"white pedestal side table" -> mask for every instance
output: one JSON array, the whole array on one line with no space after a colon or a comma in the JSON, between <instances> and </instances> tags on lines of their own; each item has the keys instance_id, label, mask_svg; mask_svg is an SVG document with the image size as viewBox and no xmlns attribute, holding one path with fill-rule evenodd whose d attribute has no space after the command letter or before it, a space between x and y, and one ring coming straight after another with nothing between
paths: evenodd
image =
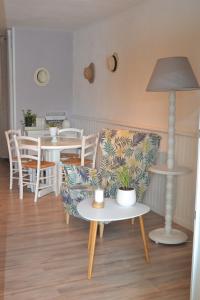
<instances>
[{"instance_id":1,"label":"white pedestal side table","mask_svg":"<svg viewBox=\"0 0 200 300\"><path fill-rule=\"evenodd\" d=\"M141 203L137 203L133 206L129 207L123 207L116 203L115 199L111 199L105 198L104 208L92 208L92 199L86 199L82 201L78 204L77 209L80 215L86 219L90 221L90 226L88 244L89 257L88 268L88 279L91 279L92 275L92 272L94 256L96 240L97 228L98 222L109 222L123 220L131 219L139 217L141 233L143 241L144 246L145 258L148 263L149 261L149 254L147 241L144 228L144 224L142 216L150 211L149 207Z\"/></svg>"},{"instance_id":2,"label":"white pedestal side table","mask_svg":"<svg viewBox=\"0 0 200 300\"><path fill-rule=\"evenodd\" d=\"M55 142L52 141L52 137L48 136L44 136L46 137L41 137L41 149L46 151L47 153L48 151L48 160L56 163L56 173L57 181L56 190L56 194L58 194L60 190L59 183L59 175L60 177L59 171L60 157L60 153L62 150L73 149L80 149L81 147L81 139L77 138L68 138L60 136L57 136L57 138ZM42 189L39 193L39 197L41 197L53 191L53 186L51 187Z\"/></svg>"},{"instance_id":3,"label":"white pedestal side table","mask_svg":"<svg viewBox=\"0 0 200 300\"><path fill-rule=\"evenodd\" d=\"M177 229L173 229L172 227L173 215L173 188L172 190L174 176L177 176L189 173L191 171L189 168L178 166L173 167L175 168L170 169L165 165L155 165L150 168L150 172L157 174L163 175L167 176L166 193L166 199L165 220L165 227L163 228L156 229L150 232L149 234L149 238L155 242L157 243L168 244L179 244L183 243L188 239L187 235L183 232Z\"/></svg>"}]
</instances>

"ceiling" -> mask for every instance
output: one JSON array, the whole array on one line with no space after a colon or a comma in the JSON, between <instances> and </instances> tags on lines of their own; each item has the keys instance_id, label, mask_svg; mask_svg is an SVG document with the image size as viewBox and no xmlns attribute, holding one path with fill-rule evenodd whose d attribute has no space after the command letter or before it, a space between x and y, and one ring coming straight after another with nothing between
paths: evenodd
<instances>
[{"instance_id":1,"label":"ceiling","mask_svg":"<svg viewBox=\"0 0 200 300\"><path fill-rule=\"evenodd\" d=\"M71 31L111 16L119 13L128 9L141 0L4 0L4 6L6 23L7 27L16 26L60 29Z\"/></svg>"}]
</instances>

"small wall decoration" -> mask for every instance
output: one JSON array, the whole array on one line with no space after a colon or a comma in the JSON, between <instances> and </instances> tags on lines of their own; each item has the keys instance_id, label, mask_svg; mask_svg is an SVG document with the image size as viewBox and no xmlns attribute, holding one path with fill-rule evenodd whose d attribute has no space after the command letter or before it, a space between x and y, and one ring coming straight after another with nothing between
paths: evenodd
<instances>
[{"instance_id":1,"label":"small wall decoration","mask_svg":"<svg viewBox=\"0 0 200 300\"><path fill-rule=\"evenodd\" d=\"M109 71L114 72L117 70L118 66L119 58L118 59L118 54L114 52L112 55L107 58L107 66Z\"/></svg>"},{"instance_id":2,"label":"small wall decoration","mask_svg":"<svg viewBox=\"0 0 200 300\"><path fill-rule=\"evenodd\" d=\"M94 63L90 63L88 67L84 68L84 73L83 71L84 78L88 80L90 82L88 83L93 83L95 78L95 67Z\"/></svg>"},{"instance_id":3,"label":"small wall decoration","mask_svg":"<svg viewBox=\"0 0 200 300\"><path fill-rule=\"evenodd\" d=\"M34 76L35 83L40 86L45 86L49 83L49 79L50 79L49 73L47 69L43 67L42 67L40 68L39 68L35 71Z\"/></svg>"}]
</instances>

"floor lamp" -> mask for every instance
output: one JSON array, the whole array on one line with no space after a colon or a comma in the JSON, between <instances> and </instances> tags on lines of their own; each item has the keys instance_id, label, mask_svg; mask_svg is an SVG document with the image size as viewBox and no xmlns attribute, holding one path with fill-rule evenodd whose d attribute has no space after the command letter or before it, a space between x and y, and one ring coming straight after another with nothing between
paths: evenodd
<instances>
[{"instance_id":1,"label":"floor lamp","mask_svg":"<svg viewBox=\"0 0 200 300\"><path fill-rule=\"evenodd\" d=\"M165 227L153 230L149 234L150 239L151 239L157 243L170 244L179 244L185 242L187 239L187 235L179 230L172 228L173 214L173 203L174 197L173 192L174 180L174 176L183 174L187 172L187 168L175 166L175 126L176 104L176 91L188 91L200 88L187 57L169 57L167 58L162 58L158 60L155 66L146 90L153 92L169 92L169 100L168 123L168 142L167 163L166 165L156 166L150 170L155 173L166 175L166 194L165 198L166 202L165 217Z\"/></svg>"}]
</instances>

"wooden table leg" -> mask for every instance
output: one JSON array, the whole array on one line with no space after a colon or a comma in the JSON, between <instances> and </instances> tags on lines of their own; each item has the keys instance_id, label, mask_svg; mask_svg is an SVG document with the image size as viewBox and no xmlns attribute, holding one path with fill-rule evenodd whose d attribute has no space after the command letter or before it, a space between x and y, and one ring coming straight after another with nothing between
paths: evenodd
<instances>
[{"instance_id":1,"label":"wooden table leg","mask_svg":"<svg viewBox=\"0 0 200 300\"><path fill-rule=\"evenodd\" d=\"M140 226L141 233L144 245L144 249L146 261L149 262L150 262L149 254L148 247L149 249L148 244L148 243L146 238L144 226L143 217L141 216L139 216Z\"/></svg>"},{"instance_id":2,"label":"wooden table leg","mask_svg":"<svg viewBox=\"0 0 200 300\"><path fill-rule=\"evenodd\" d=\"M91 221L91 227L92 225L89 241L89 254L88 271L88 279L91 279L92 275L92 271L93 265L94 256L96 240L97 228L98 222L94 221Z\"/></svg>"},{"instance_id":3,"label":"wooden table leg","mask_svg":"<svg viewBox=\"0 0 200 300\"><path fill-rule=\"evenodd\" d=\"M89 231L88 245L88 253L90 251L91 247L91 240L92 228L93 224L94 223L90 222Z\"/></svg>"},{"instance_id":4,"label":"wooden table leg","mask_svg":"<svg viewBox=\"0 0 200 300\"><path fill-rule=\"evenodd\" d=\"M99 226L100 238L102 239L103 238L104 228L104 223L100 222L99 221Z\"/></svg>"}]
</instances>

